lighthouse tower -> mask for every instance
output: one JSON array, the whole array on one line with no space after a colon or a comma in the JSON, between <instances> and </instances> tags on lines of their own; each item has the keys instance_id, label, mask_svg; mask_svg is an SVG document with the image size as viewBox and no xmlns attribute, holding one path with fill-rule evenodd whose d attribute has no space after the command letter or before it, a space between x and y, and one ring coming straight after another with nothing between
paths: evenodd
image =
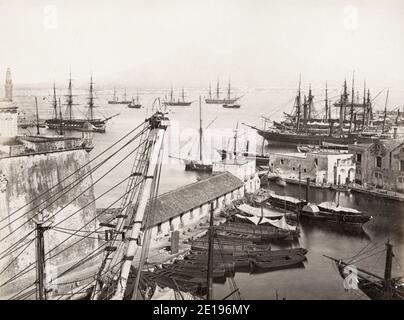
<instances>
[{"instance_id":1,"label":"lighthouse tower","mask_svg":"<svg viewBox=\"0 0 404 320\"><path fill-rule=\"evenodd\" d=\"M10 69L8 68L6 73L5 88L5 98L3 99L0 98L0 145L3 144L1 140L14 137L18 134L17 119L17 114L18 108L13 104L12 99L12 88L13 88Z\"/></svg>"},{"instance_id":2,"label":"lighthouse tower","mask_svg":"<svg viewBox=\"0 0 404 320\"><path fill-rule=\"evenodd\" d=\"M11 101L12 101L13 95L13 86L12 81L10 68L7 68L6 74L5 87L5 99Z\"/></svg>"}]
</instances>

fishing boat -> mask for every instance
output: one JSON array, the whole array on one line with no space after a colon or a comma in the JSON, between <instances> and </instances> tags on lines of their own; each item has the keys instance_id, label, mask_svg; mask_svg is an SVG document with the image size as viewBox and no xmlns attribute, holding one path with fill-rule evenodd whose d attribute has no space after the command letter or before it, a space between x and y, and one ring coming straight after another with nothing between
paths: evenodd
<instances>
[{"instance_id":1,"label":"fishing boat","mask_svg":"<svg viewBox=\"0 0 404 320\"><path fill-rule=\"evenodd\" d=\"M73 100L71 74L69 80L67 99L66 102L65 116L62 117L61 107L59 99L59 113L57 107L56 90L54 85L54 93L53 102L54 118L45 120L45 124L49 129L60 130L87 131L102 133L106 132L106 125L109 120L119 115L119 113L110 117L98 118L94 118L94 110L96 107L94 103L93 84L91 75L89 99L87 107L88 111L85 119L78 119L73 116L73 108L74 104Z\"/></svg>"},{"instance_id":2,"label":"fishing boat","mask_svg":"<svg viewBox=\"0 0 404 320\"><path fill-rule=\"evenodd\" d=\"M252 259L251 262L252 267L258 271L263 270L267 271L272 270L276 270L285 268L289 268L297 266L302 265L306 258L304 255L296 254L291 254L287 255L278 257L261 259Z\"/></svg>"},{"instance_id":3,"label":"fishing boat","mask_svg":"<svg viewBox=\"0 0 404 320\"><path fill-rule=\"evenodd\" d=\"M142 106L139 100L139 96L137 91L136 100L133 97L132 100L128 105L128 108L131 108L140 109Z\"/></svg>"},{"instance_id":4,"label":"fishing boat","mask_svg":"<svg viewBox=\"0 0 404 320\"><path fill-rule=\"evenodd\" d=\"M317 205L309 203L302 208L299 215L300 217L308 219L315 221L321 221L326 223L335 225L343 227L345 229L353 229L351 230L362 229L363 225L372 219L372 216L368 216L357 210L351 208L347 208L339 206L334 203L330 202L324 202Z\"/></svg>"},{"instance_id":5,"label":"fishing boat","mask_svg":"<svg viewBox=\"0 0 404 320\"><path fill-rule=\"evenodd\" d=\"M185 101L185 92L183 87L182 89L182 96L181 94L182 100L179 99L175 100L174 101L173 94L173 88L171 88L170 95L170 100L168 101L166 101L163 103L167 106L190 106L192 103L192 101L190 102Z\"/></svg>"},{"instance_id":6,"label":"fishing boat","mask_svg":"<svg viewBox=\"0 0 404 320\"><path fill-rule=\"evenodd\" d=\"M356 285L366 296L373 300L404 300L404 284L402 281L402 276L398 277L393 277L392 274L393 259L394 255L393 250L393 245L387 241L386 246L386 255L384 276L380 276L361 268L355 267L355 270L353 270L352 262L348 263L343 261L344 260L334 258L324 255L325 257L334 261L338 269L339 273L344 280L344 285L347 290L356 288L351 286L352 284Z\"/></svg>"},{"instance_id":7,"label":"fishing boat","mask_svg":"<svg viewBox=\"0 0 404 320\"><path fill-rule=\"evenodd\" d=\"M223 104L222 107L224 108L239 109L241 107L240 104Z\"/></svg>"},{"instance_id":8,"label":"fishing boat","mask_svg":"<svg viewBox=\"0 0 404 320\"><path fill-rule=\"evenodd\" d=\"M217 81L216 92L216 97L213 97L212 94L211 86L209 83L209 98L206 98L205 101L208 104L220 104L224 106L225 105L236 105L235 102L241 98L241 96L237 97L231 97L231 87L230 80L228 84L227 94L227 98L221 98L220 95L219 81Z\"/></svg>"},{"instance_id":9,"label":"fishing boat","mask_svg":"<svg viewBox=\"0 0 404 320\"><path fill-rule=\"evenodd\" d=\"M200 277L205 277L206 279L207 273L207 267L204 269L199 267L193 268L189 266L185 266L170 264L163 264L162 267L164 269L169 270L176 274L183 274L191 276ZM225 269L221 267L218 267L213 269L212 275L214 279L222 279L226 277L226 273Z\"/></svg>"},{"instance_id":10,"label":"fishing boat","mask_svg":"<svg viewBox=\"0 0 404 320\"><path fill-rule=\"evenodd\" d=\"M108 100L108 104L125 104L127 105L131 103L131 101L127 99L126 88L124 91L124 96L122 100L119 100L118 96L116 94L116 90L114 87L113 100Z\"/></svg>"},{"instance_id":11,"label":"fishing boat","mask_svg":"<svg viewBox=\"0 0 404 320\"><path fill-rule=\"evenodd\" d=\"M270 193L268 201L273 207L288 211L297 212L304 206L305 202L296 198L290 196L286 196L278 195L274 193Z\"/></svg>"}]
</instances>

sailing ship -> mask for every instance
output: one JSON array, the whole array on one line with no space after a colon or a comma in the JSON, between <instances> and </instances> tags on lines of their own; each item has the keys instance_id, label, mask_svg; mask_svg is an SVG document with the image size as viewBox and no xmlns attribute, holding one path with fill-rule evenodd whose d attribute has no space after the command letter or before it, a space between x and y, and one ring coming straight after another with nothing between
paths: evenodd
<instances>
[{"instance_id":1,"label":"sailing ship","mask_svg":"<svg viewBox=\"0 0 404 320\"><path fill-rule=\"evenodd\" d=\"M364 131L371 127L372 113L372 104L369 91L364 97L363 103L354 103L354 80L352 86L352 98L349 102L349 95L347 89L346 81L344 81L343 92L339 101L333 105L340 110L338 119L331 118L331 110L327 86L325 92L325 116L321 119L315 116L314 111L314 97L310 86L308 96L302 97L301 86L301 81L299 80L298 92L296 96L292 113L290 114L285 113L286 120L282 122L273 121L273 125L268 129L260 129L254 126L246 125L256 130L269 144L280 145L290 144L291 145L320 145L326 143L342 145L357 143L371 143L374 139L378 137L378 131L366 135ZM348 119L348 108L350 111L350 118Z\"/></svg>"},{"instance_id":2,"label":"sailing ship","mask_svg":"<svg viewBox=\"0 0 404 320\"><path fill-rule=\"evenodd\" d=\"M344 262L343 260L324 255L327 258L335 262L339 273L344 280L344 285L347 280L348 284L347 291L353 283L355 285L367 296L373 300L404 300L404 284L401 280L402 277L392 277L392 269L394 253L393 252L393 245L389 242L385 243L386 249L385 269L384 276L380 276L361 268L354 267L357 272L353 273L352 261L351 263Z\"/></svg>"},{"instance_id":3,"label":"sailing ship","mask_svg":"<svg viewBox=\"0 0 404 320\"><path fill-rule=\"evenodd\" d=\"M181 93L182 100L178 99L175 102L175 99L173 97L173 88L171 88L170 95L170 99L169 101L165 101L164 104L167 106L189 106L193 103L191 102L185 101L185 92L183 87L182 89L182 95Z\"/></svg>"},{"instance_id":4,"label":"sailing ship","mask_svg":"<svg viewBox=\"0 0 404 320\"><path fill-rule=\"evenodd\" d=\"M128 108L136 108L138 109L142 107L141 102L140 104L139 97L138 93L137 91L136 99L137 100L133 99L132 100L128 105Z\"/></svg>"},{"instance_id":5,"label":"sailing ship","mask_svg":"<svg viewBox=\"0 0 404 320\"><path fill-rule=\"evenodd\" d=\"M223 105L223 107L234 108L238 108L241 106L238 106L234 103L242 97L240 96L236 97L231 97L231 85L229 80L229 82L227 92L227 98L221 98L220 95L219 81L217 81L216 92L216 97L212 96L211 84L209 84L209 98L206 98L205 101L208 104L219 104Z\"/></svg>"},{"instance_id":6,"label":"sailing ship","mask_svg":"<svg viewBox=\"0 0 404 320\"><path fill-rule=\"evenodd\" d=\"M199 97L199 160L184 159L172 156L169 157L171 158L175 158L180 160L184 162L185 164L185 170L188 171L195 171L200 172L211 173L213 169L213 164L211 163L209 164L204 162L203 157L203 139L202 118L201 112L202 108L201 97Z\"/></svg>"},{"instance_id":7,"label":"sailing ship","mask_svg":"<svg viewBox=\"0 0 404 320\"><path fill-rule=\"evenodd\" d=\"M124 89L124 96L123 100L119 100L118 96L116 94L116 90L114 87L113 100L108 100L108 104L129 104L132 102L128 100L127 101L127 96L126 89Z\"/></svg>"},{"instance_id":8,"label":"sailing ship","mask_svg":"<svg viewBox=\"0 0 404 320\"><path fill-rule=\"evenodd\" d=\"M68 92L66 99L66 104L65 115L62 119L61 111L58 116L56 98L56 90L54 84L53 103L53 108L54 118L45 120L45 125L50 129L58 130L89 131L103 133L106 131L106 122L119 114L109 117L101 118L94 118L94 108L96 108L94 101L93 85L92 76L90 82L90 89L88 103L87 107L88 111L85 119L80 119L74 118L73 113L73 106L76 105L73 101L72 84L71 74L69 78Z\"/></svg>"}]
</instances>

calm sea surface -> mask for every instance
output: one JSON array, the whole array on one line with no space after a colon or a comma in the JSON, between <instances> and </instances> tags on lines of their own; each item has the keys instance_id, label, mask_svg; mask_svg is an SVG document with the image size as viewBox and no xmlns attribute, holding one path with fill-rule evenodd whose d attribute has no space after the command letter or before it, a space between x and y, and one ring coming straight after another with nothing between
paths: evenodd
<instances>
[{"instance_id":1,"label":"calm sea surface","mask_svg":"<svg viewBox=\"0 0 404 320\"><path fill-rule=\"evenodd\" d=\"M304 268L285 270L259 274L237 273L235 279L243 298L252 299L276 299L276 292L279 298L294 299L366 299L360 291L345 292L342 280L332 262L325 258L323 254L339 258L351 258L367 245L366 252L351 263L381 275L384 269L384 243L389 239L394 245L393 275L404 275L400 265L404 267L404 204L353 194L348 195L340 194L340 205L358 209L374 217L364 228L364 234L356 236L314 226L301 226L301 236L298 242L288 245L292 247L300 246L309 249ZM237 91L244 95L240 102L242 107L236 110L223 108L219 105L202 105L203 128L207 128L204 140L204 157L207 161L220 159L214 148L233 146L233 140L229 140L238 123L238 148L243 148L247 140L261 150L262 140L241 123L262 127L261 114L278 120L282 118L282 112L291 112L295 89L260 89L238 88ZM197 141L197 130L199 126L198 95L207 96L206 89L186 89L187 99L195 101L191 107L172 107L170 115L171 126L168 132L163 169L160 185L160 194L197 180L199 174L185 171L183 165L177 160L168 157L169 155L182 158L198 156ZM156 97L163 98L167 90L163 89L142 89L139 93L142 104L148 108L130 110L123 105L108 105L107 100L112 98L112 90L97 91L98 111L104 115L109 116L120 113L108 123L106 134L94 134L94 149L90 155L94 157L144 120L151 112L150 106ZM40 118L52 117L50 90L16 90L14 99L22 111L28 116L32 116L34 112L34 96L38 97ZM129 175L133 157L130 157L95 185L96 197L115 184ZM311 189L309 201L318 202L336 200L337 194L331 191ZM122 195L125 185L123 185L97 200L97 207L107 207ZM125 151L116 155L113 159L96 171L93 177L94 182L116 164L121 158L136 146L132 146ZM86 90L75 90L77 105L74 112L77 117L81 117L85 110L83 106L86 102L87 94ZM404 105L404 91L390 91L391 108ZM290 185L283 189L275 185L269 187L280 194L298 196L299 192L298 186ZM219 299L228 294L230 290L228 284L217 284L214 289L215 297ZM323 94L321 88L313 92L317 97L316 109L319 113L323 108ZM136 89L128 89L128 96L136 96ZM329 96L338 95L338 87ZM378 108L383 108L381 99L378 103ZM63 89L59 94L65 94L67 90ZM35 134L35 128L30 128L31 132ZM40 130L44 133L51 133L44 129ZM29 132L21 129L21 133ZM264 151L270 151L266 146Z\"/></svg>"}]
</instances>

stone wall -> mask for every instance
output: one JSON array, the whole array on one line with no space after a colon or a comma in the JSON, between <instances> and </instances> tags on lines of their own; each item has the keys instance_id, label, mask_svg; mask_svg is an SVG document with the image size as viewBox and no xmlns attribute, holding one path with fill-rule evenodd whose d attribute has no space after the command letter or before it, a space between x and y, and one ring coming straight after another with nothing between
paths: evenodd
<instances>
[{"instance_id":1,"label":"stone wall","mask_svg":"<svg viewBox=\"0 0 404 320\"><path fill-rule=\"evenodd\" d=\"M82 230L87 232L94 230L97 226L94 198L91 175L71 190L65 194L57 192L68 186L80 176L89 171L89 166L81 170L55 188L45 196L38 198L44 192L77 170L89 161L89 154L84 150L60 152L0 159L0 229L0 239L6 238L0 242L0 251L4 250L35 229L35 224L33 220L40 212L55 225L71 215L72 217L61 223L58 227L76 230L87 224ZM65 251L72 244L83 237L73 236L59 247L49 253L46 257L47 281L56 276L98 247L98 238L86 238ZM0 261L0 270L11 264L0 276L0 284L4 283L14 275L23 270L36 260L35 249L35 241L33 241L19 257L20 249ZM0 290L0 298L12 295L35 280L35 269ZM46 253L71 235L51 229L45 232L45 251ZM96 266L100 261L93 260L78 269L81 277L84 271L91 265ZM36 236L34 231L26 238L31 241ZM27 206L14 214L12 213L25 205ZM74 213L85 206L84 210ZM55 195L52 199L49 195ZM81 235L87 234L82 231Z\"/></svg>"}]
</instances>

